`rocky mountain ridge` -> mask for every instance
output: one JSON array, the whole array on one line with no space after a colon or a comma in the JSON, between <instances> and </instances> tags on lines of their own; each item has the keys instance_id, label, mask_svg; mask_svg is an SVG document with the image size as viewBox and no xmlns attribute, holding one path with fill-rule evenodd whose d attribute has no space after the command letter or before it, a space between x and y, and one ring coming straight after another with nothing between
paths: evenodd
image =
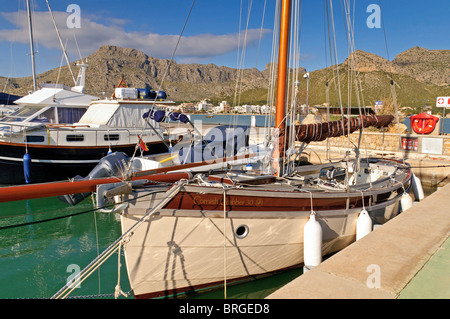
<instances>
[{"instance_id":1,"label":"rocky mountain ridge","mask_svg":"<svg viewBox=\"0 0 450 319\"><path fill-rule=\"evenodd\" d=\"M101 97L111 95L114 88L123 76L129 85L135 87L150 87L156 90L163 84L161 88L167 92L170 98L178 102L187 101L196 101L206 98L217 100L232 100L237 86L242 95L241 103L264 103L267 98L267 89L270 77L270 62L263 71L254 68L241 70L212 64L179 64L173 61L168 69L169 60L155 58L135 49L106 45L87 57L89 66L86 73L86 93ZM450 94L450 50L428 50L417 46L397 55L394 60L390 61L371 53L359 50L338 66L342 85L343 101L347 100L346 76L349 64L355 63L361 78L366 105L371 105L374 101L390 95L388 78L393 77L398 85L398 98L403 105L420 104L425 99L431 101L439 94ZM330 105L334 105L338 103L332 77L331 67L310 72L310 85L309 100L310 104L321 104L325 102L325 83L329 82ZM33 86L31 77L9 79L6 89L8 93L23 95ZM59 69L58 68L38 74L38 83L55 83ZM72 87L73 81L66 65L61 71L59 82ZM301 76L300 85L299 102L304 103L306 99L306 89L305 80ZM76 63L71 63L75 74L77 70ZM357 101L352 96L350 104ZM238 79L242 79L238 86L236 83ZM3 78L0 83L5 83ZM301 73L306 72L302 68Z\"/></svg>"}]
</instances>

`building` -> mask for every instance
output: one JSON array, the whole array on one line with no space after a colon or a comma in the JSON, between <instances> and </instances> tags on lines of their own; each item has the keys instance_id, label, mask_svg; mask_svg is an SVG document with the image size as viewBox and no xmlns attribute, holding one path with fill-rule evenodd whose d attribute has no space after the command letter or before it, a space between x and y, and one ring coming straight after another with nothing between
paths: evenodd
<instances>
[{"instance_id":1,"label":"building","mask_svg":"<svg viewBox=\"0 0 450 319\"><path fill-rule=\"evenodd\" d=\"M213 106L212 104L208 103L206 99L204 99L197 104L196 109L197 111L202 112L208 112L212 110Z\"/></svg>"}]
</instances>

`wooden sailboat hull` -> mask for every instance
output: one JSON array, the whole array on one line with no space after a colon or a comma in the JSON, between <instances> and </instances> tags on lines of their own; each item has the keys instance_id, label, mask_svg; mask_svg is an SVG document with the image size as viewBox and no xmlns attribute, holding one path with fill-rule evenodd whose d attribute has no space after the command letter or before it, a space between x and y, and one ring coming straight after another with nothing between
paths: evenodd
<instances>
[{"instance_id":1,"label":"wooden sailboat hull","mask_svg":"<svg viewBox=\"0 0 450 319\"><path fill-rule=\"evenodd\" d=\"M166 204L160 211L153 215L135 230L124 248L130 284L136 298L163 297L212 286L223 285L225 281L229 282L301 265L303 261L303 230L311 212L311 196L310 192L288 191L284 188L277 189L271 185L262 190L255 187L227 190L224 198L224 188L203 186L187 185ZM400 184L371 191L365 191L363 195L358 191L317 192L313 193L313 208L322 227L323 237L322 255L326 255L340 250L352 243L356 236L356 221L363 207L362 200L374 221L383 222L397 215L399 199L405 188ZM141 199L130 202L130 206L121 216L122 232L130 228L152 207L164 197L164 192L150 194L147 189L134 191L130 196ZM407 186L411 175L405 174L402 183ZM224 219L224 206L227 215Z\"/></svg>"},{"instance_id":2,"label":"wooden sailboat hull","mask_svg":"<svg viewBox=\"0 0 450 319\"><path fill-rule=\"evenodd\" d=\"M303 264L303 229L309 217L309 212L298 212L290 218L227 218L225 222L223 217L208 218L196 217L185 217L181 218L165 216L145 224L136 231L125 249L129 279L136 298L151 298L168 296L207 287L219 285L236 280L268 273ZM354 241L357 212L343 216L327 217L331 223L324 233L323 253L327 254L337 251ZM248 235L241 239L235 237L236 230L243 225L249 228ZM122 216L122 229L132 225L135 220ZM224 269L224 259L226 264Z\"/></svg>"}]
</instances>

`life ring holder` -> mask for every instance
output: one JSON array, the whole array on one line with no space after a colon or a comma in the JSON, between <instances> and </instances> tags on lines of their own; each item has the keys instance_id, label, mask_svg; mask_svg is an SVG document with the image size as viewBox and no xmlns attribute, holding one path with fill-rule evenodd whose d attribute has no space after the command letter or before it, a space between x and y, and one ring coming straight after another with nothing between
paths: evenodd
<instances>
[{"instance_id":1,"label":"life ring holder","mask_svg":"<svg viewBox=\"0 0 450 319\"><path fill-rule=\"evenodd\" d=\"M415 133L420 134L430 134L435 129L436 125L440 118L426 113L420 113L422 114L415 115L410 117L411 123L411 127L414 131Z\"/></svg>"}]
</instances>

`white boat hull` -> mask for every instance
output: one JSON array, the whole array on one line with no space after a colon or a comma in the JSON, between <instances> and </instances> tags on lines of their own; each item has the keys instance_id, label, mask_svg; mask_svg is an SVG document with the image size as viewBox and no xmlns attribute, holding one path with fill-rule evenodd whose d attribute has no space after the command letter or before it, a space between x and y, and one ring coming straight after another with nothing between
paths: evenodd
<instances>
[{"instance_id":1,"label":"white boat hull","mask_svg":"<svg viewBox=\"0 0 450 319\"><path fill-rule=\"evenodd\" d=\"M224 220L223 216L211 217L180 217L155 215L133 232L124 250L130 283L136 298L147 298L171 295L210 286L221 285L225 282L268 273L303 264L303 229L309 218L309 212L296 212L289 218L266 217L244 218L234 217ZM321 216L327 220L320 220L323 231L323 241L322 254L326 255L340 250L355 240L357 218L359 211L355 210L343 215ZM142 215L123 214L121 219L123 232L133 226ZM235 232L242 224L248 228L248 235L239 239Z\"/></svg>"}]
</instances>

